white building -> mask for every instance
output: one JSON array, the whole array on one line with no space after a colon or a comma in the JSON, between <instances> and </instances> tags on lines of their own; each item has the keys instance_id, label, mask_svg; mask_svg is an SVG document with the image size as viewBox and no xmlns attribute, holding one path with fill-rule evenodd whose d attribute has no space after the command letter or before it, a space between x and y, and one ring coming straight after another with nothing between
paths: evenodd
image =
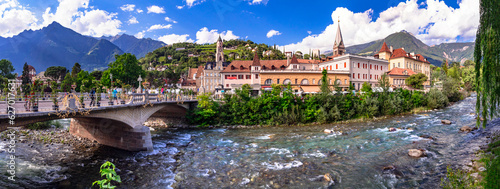
<instances>
[{"instance_id":1,"label":"white building","mask_svg":"<svg viewBox=\"0 0 500 189\"><path fill-rule=\"evenodd\" d=\"M334 44L333 51L333 56L328 57L327 61L319 63L319 68L329 70L340 70L349 71L351 85L357 90L361 89L362 84L366 82L372 85L374 88L378 82L378 80L383 74L388 71L388 67L389 63L388 60L380 59L373 57L361 56L355 55L345 54L345 49L339 23L338 28Z\"/></svg>"}]
</instances>

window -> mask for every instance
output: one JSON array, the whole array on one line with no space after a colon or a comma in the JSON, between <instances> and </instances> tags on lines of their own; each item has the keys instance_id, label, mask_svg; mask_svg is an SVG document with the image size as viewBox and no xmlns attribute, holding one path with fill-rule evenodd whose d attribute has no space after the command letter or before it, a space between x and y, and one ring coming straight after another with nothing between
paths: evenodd
<instances>
[{"instance_id":1,"label":"window","mask_svg":"<svg viewBox=\"0 0 500 189\"><path fill-rule=\"evenodd\" d=\"M251 75L246 75L246 79L251 79Z\"/></svg>"},{"instance_id":2,"label":"window","mask_svg":"<svg viewBox=\"0 0 500 189\"><path fill-rule=\"evenodd\" d=\"M340 85L341 84L341 80L340 79L336 79L336 84Z\"/></svg>"},{"instance_id":3,"label":"window","mask_svg":"<svg viewBox=\"0 0 500 189\"><path fill-rule=\"evenodd\" d=\"M258 79L259 74L255 74L255 79Z\"/></svg>"},{"instance_id":4,"label":"window","mask_svg":"<svg viewBox=\"0 0 500 189\"><path fill-rule=\"evenodd\" d=\"M329 84L331 85L332 84L332 80L330 78L329 80Z\"/></svg>"},{"instance_id":5,"label":"window","mask_svg":"<svg viewBox=\"0 0 500 189\"><path fill-rule=\"evenodd\" d=\"M306 79L304 79L301 81L301 85L308 85L309 83L310 82Z\"/></svg>"},{"instance_id":6,"label":"window","mask_svg":"<svg viewBox=\"0 0 500 189\"><path fill-rule=\"evenodd\" d=\"M330 65L330 70L332 70L332 65Z\"/></svg>"},{"instance_id":7,"label":"window","mask_svg":"<svg viewBox=\"0 0 500 189\"><path fill-rule=\"evenodd\" d=\"M243 79L243 75L238 75L238 79Z\"/></svg>"},{"instance_id":8,"label":"window","mask_svg":"<svg viewBox=\"0 0 500 189\"><path fill-rule=\"evenodd\" d=\"M353 72L352 76L353 80L355 78L355 74Z\"/></svg>"},{"instance_id":9,"label":"window","mask_svg":"<svg viewBox=\"0 0 500 189\"><path fill-rule=\"evenodd\" d=\"M283 82L284 85L291 84L291 80L289 79L285 79Z\"/></svg>"},{"instance_id":10,"label":"window","mask_svg":"<svg viewBox=\"0 0 500 189\"><path fill-rule=\"evenodd\" d=\"M295 84L297 84L298 80L299 79L295 79Z\"/></svg>"},{"instance_id":11,"label":"window","mask_svg":"<svg viewBox=\"0 0 500 189\"><path fill-rule=\"evenodd\" d=\"M344 84L347 84L347 79L345 79L344 82Z\"/></svg>"},{"instance_id":12,"label":"window","mask_svg":"<svg viewBox=\"0 0 500 189\"><path fill-rule=\"evenodd\" d=\"M322 85L322 81L321 78L318 82L318 85ZM313 80L314 82L314 79Z\"/></svg>"},{"instance_id":13,"label":"window","mask_svg":"<svg viewBox=\"0 0 500 189\"><path fill-rule=\"evenodd\" d=\"M267 79L265 82L266 85L271 85L272 83L272 79Z\"/></svg>"},{"instance_id":14,"label":"window","mask_svg":"<svg viewBox=\"0 0 500 189\"><path fill-rule=\"evenodd\" d=\"M393 69L395 67L395 63L393 63Z\"/></svg>"},{"instance_id":15,"label":"window","mask_svg":"<svg viewBox=\"0 0 500 189\"><path fill-rule=\"evenodd\" d=\"M400 67L400 63L398 61L398 67Z\"/></svg>"},{"instance_id":16,"label":"window","mask_svg":"<svg viewBox=\"0 0 500 189\"><path fill-rule=\"evenodd\" d=\"M358 72L358 79L360 79L360 74Z\"/></svg>"},{"instance_id":17,"label":"window","mask_svg":"<svg viewBox=\"0 0 500 189\"><path fill-rule=\"evenodd\" d=\"M346 68L346 62L344 62L344 68Z\"/></svg>"},{"instance_id":18,"label":"window","mask_svg":"<svg viewBox=\"0 0 500 189\"><path fill-rule=\"evenodd\" d=\"M360 63L358 63L358 68L360 68Z\"/></svg>"},{"instance_id":19,"label":"window","mask_svg":"<svg viewBox=\"0 0 500 189\"><path fill-rule=\"evenodd\" d=\"M297 69L297 65L293 65L293 69Z\"/></svg>"},{"instance_id":20,"label":"window","mask_svg":"<svg viewBox=\"0 0 500 189\"><path fill-rule=\"evenodd\" d=\"M370 65L370 69L372 69L372 65Z\"/></svg>"},{"instance_id":21,"label":"window","mask_svg":"<svg viewBox=\"0 0 500 189\"><path fill-rule=\"evenodd\" d=\"M229 88L229 84L226 84L226 87Z\"/></svg>"},{"instance_id":22,"label":"window","mask_svg":"<svg viewBox=\"0 0 500 189\"><path fill-rule=\"evenodd\" d=\"M280 83L280 79L277 79L277 84L279 84Z\"/></svg>"},{"instance_id":23,"label":"window","mask_svg":"<svg viewBox=\"0 0 500 189\"><path fill-rule=\"evenodd\" d=\"M315 83L315 79L313 79L312 81L313 85Z\"/></svg>"},{"instance_id":24,"label":"window","mask_svg":"<svg viewBox=\"0 0 500 189\"><path fill-rule=\"evenodd\" d=\"M338 64L336 64L336 69L338 69Z\"/></svg>"},{"instance_id":25,"label":"window","mask_svg":"<svg viewBox=\"0 0 500 189\"><path fill-rule=\"evenodd\" d=\"M228 79L229 75L225 75L225 79Z\"/></svg>"},{"instance_id":26,"label":"window","mask_svg":"<svg viewBox=\"0 0 500 189\"><path fill-rule=\"evenodd\" d=\"M370 74L370 79L372 79L372 74Z\"/></svg>"}]
</instances>

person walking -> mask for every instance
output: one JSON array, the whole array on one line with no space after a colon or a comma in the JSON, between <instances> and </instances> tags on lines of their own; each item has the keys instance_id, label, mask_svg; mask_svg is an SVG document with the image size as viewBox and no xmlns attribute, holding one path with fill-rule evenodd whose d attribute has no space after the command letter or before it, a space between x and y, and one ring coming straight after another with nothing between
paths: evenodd
<instances>
[{"instance_id":1,"label":"person walking","mask_svg":"<svg viewBox=\"0 0 500 189\"><path fill-rule=\"evenodd\" d=\"M116 104L118 104L117 95L117 90L115 87L114 90L112 92L113 98L116 102Z\"/></svg>"},{"instance_id":2,"label":"person walking","mask_svg":"<svg viewBox=\"0 0 500 189\"><path fill-rule=\"evenodd\" d=\"M93 87L90 93L91 102L90 103L90 107L96 106L95 105L95 90Z\"/></svg>"}]
</instances>

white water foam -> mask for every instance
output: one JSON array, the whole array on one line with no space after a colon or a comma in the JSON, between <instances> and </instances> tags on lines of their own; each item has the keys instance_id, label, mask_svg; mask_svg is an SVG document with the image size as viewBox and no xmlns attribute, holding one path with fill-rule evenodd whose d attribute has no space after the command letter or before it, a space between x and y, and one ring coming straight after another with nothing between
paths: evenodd
<instances>
[{"instance_id":1,"label":"white water foam","mask_svg":"<svg viewBox=\"0 0 500 189\"><path fill-rule=\"evenodd\" d=\"M266 140L271 139L271 136L275 135L273 134L267 134L267 135L255 137L255 139Z\"/></svg>"},{"instance_id":2,"label":"white water foam","mask_svg":"<svg viewBox=\"0 0 500 189\"><path fill-rule=\"evenodd\" d=\"M402 138L403 140L416 141L424 140L425 138L420 137L416 135L412 135Z\"/></svg>"},{"instance_id":3,"label":"white water foam","mask_svg":"<svg viewBox=\"0 0 500 189\"><path fill-rule=\"evenodd\" d=\"M263 162L262 165L266 167L268 169L273 170L277 170L288 169L301 166L303 163L299 161L296 160L288 163L285 163L275 162L271 164L266 162Z\"/></svg>"},{"instance_id":4,"label":"white water foam","mask_svg":"<svg viewBox=\"0 0 500 189\"><path fill-rule=\"evenodd\" d=\"M314 157L321 158L326 157L326 155L318 151L317 152L309 154L304 154L305 157Z\"/></svg>"}]
</instances>

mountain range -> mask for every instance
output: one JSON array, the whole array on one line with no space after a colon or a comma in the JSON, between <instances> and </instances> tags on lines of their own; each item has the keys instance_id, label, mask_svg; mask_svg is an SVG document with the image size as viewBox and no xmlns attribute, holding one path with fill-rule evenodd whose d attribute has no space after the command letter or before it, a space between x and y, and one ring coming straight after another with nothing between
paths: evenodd
<instances>
[{"instance_id":1,"label":"mountain range","mask_svg":"<svg viewBox=\"0 0 500 189\"><path fill-rule=\"evenodd\" d=\"M460 43L443 43L439 45L430 46L425 44L420 40L415 37L411 34L405 31L401 31L390 35L383 39L374 41L368 43L362 44L346 47L347 53L354 54L371 56L379 52L382 46L383 42L386 42L388 46L392 46L394 48L392 49L403 48L407 53L414 52L417 54L422 54L432 65L440 66L442 62L446 59L453 62L465 62L465 60L473 60L473 55L475 43L474 42ZM331 55L332 53L326 54Z\"/></svg>"},{"instance_id":2,"label":"mountain range","mask_svg":"<svg viewBox=\"0 0 500 189\"><path fill-rule=\"evenodd\" d=\"M21 73L25 62L34 67L38 72L46 70L49 66L63 66L69 69L77 62L82 65L82 69L90 71L96 69L101 70L106 68L109 63L115 60L114 56L118 54L129 53L135 54L138 59L150 52L165 45L165 43L149 39L140 39L124 34L111 37L106 37L96 38L82 35L68 28L64 27L56 22L54 22L49 25L39 30L26 30L19 34L10 38L4 38L0 37L0 59L6 59L12 62L16 73Z\"/></svg>"}]
</instances>

